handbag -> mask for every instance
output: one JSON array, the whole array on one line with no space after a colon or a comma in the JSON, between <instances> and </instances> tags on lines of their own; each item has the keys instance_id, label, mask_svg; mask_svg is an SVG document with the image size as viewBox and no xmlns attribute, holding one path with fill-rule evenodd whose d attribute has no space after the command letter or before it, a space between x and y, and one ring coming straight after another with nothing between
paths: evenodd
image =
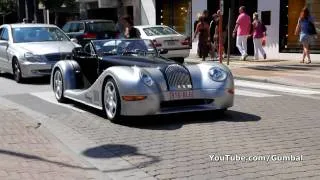
<instances>
[{"instance_id":1,"label":"handbag","mask_svg":"<svg viewBox=\"0 0 320 180\"><path fill-rule=\"evenodd\" d=\"M309 21L308 24L308 34L311 35L316 35L317 33L315 26L313 22Z\"/></svg>"}]
</instances>

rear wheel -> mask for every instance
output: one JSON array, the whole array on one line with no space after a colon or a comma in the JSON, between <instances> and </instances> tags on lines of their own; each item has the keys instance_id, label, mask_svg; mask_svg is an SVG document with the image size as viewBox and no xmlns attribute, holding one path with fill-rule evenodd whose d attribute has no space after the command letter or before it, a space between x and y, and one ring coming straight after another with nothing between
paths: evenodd
<instances>
[{"instance_id":1,"label":"rear wheel","mask_svg":"<svg viewBox=\"0 0 320 180\"><path fill-rule=\"evenodd\" d=\"M21 83L23 79L21 73L21 69L19 63L17 59L14 59L13 62L12 66L13 70L13 75L14 79L17 83Z\"/></svg>"},{"instance_id":2,"label":"rear wheel","mask_svg":"<svg viewBox=\"0 0 320 180\"><path fill-rule=\"evenodd\" d=\"M53 90L56 98L58 102L65 102L64 93L64 84L61 71L62 70L58 69L56 70L55 70L53 78Z\"/></svg>"},{"instance_id":3,"label":"rear wheel","mask_svg":"<svg viewBox=\"0 0 320 180\"><path fill-rule=\"evenodd\" d=\"M112 78L110 78L106 80L106 81L103 92L103 108L106 115L109 120L113 122L119 122L120 118L121 104L120 96L119 93L118 88L115 82Z\"/></svg>"}]
</instances>

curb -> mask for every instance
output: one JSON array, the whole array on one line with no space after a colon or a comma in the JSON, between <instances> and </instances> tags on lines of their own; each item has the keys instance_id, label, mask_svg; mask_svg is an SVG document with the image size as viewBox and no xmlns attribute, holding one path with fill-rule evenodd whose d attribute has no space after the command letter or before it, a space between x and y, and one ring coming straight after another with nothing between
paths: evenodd
<instances>
[{"instance_id":1,"label":"curb","mask_svg":"<svg viewBox=\"0 0 320 180\"><path fill-rule=\"evenodd\" d=\"M316 87L305 85L299 85L291 83L280 82L275 80L271 80L266 78L262 78L260 79L248 77L242 76L238 76L234 75L234 79L237 80L253 81L255 82L268 83L280 85L289 86L293 86L303 88L315 89L320 90L320 87Z\"/></svg>"}]
</instances>

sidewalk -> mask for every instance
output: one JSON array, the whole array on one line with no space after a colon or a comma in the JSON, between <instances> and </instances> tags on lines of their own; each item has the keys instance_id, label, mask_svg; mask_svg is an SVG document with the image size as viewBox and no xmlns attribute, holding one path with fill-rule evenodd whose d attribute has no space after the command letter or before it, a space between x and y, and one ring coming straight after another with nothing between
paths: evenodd
<instances>
[{"instance_id":1,"label":"sidewalk","mask_svg":"<svg viewBox=\"0 0 320 180\"><path fill-rule=\"evenodd\" d=\"M22 180L37 179L41 180L46 179L63 180L67 179L69 180L73 179L75 180L100 179L97 177L102 177L99 171L95 168L79 159L70 151L45 128L32 119L16 109L7 107L0 105L0 167L0 179L13 179Z\"/></svg>"},{"instance_id":2,"label":"sidewalk","mask_svg":"<svg viewBox=\"0 0 320 180\"><path fill-rule=\"evenodd\" d=\"M240 61L238 57L231 57L229 67L231 69L235 79L248 80L253 81L266 82L285 85L302 87L309 88L320 89L320 61L318 60L313 61L312 64L302 64L298 61L288 60L262 60L256 61L249 57L249 61ZM185 59L185 62L194 63L200 63L202 62L200 58L190 57ZM227 64L226 59L222 63ZM205 62L214 62L209 60Z\"/></svg>"}]
</instances>

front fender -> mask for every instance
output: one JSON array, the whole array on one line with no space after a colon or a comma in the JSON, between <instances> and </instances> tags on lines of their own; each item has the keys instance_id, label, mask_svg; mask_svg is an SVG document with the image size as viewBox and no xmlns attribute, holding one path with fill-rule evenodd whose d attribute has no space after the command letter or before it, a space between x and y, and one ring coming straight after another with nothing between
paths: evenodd
<instances>
[{"instance_id":1,"label":"front fender","mask_svg":"<svg viewBox=\"0 0 320 180\"><path fill-rule=\"evenodd\" d=\"M142 68L134 67L119 66L115 66L107 69L103 72L102 76L107 77L111 77L116 81L119 91L120 95L130 95L149 94L160 93L161 85L157 80L157 79L158 78L153 76L155 75L150 73L150 70L146 70ZM141 79L140 74L141 72L148 73L146 74L150 75L154 82L154 84L150 87L145 84L144 83ZM158 69L159 73L161 72Z\"/></svg>"},{"instance_id":2,"label":"front fender","mask_svg":"<svg viewBox=\"0 0 320 180\"><path fill-rule=\"evenodd\" d=\"M64 90L71 89L76 89L78 88L77 79L76 73L80 73L80 67L78 63L74 60L61 60L56 63L52 69L51 78L51 87L53 87L53 84L54 72L59 69L61 71L63 78L64 86Z\"/></svg>"},{"instance_id":3,"label":"front fender","mask_svg":"<svg viewBox=\"0 0 320 180\"><path fill-rule=\"evenodd\" d=\"M200 64L194 65L190 65L186 66L188 69L192 77L193 88L196 89L230 89L234 88L233 76L231 72L228 67L222 64L218 63L202 63ZM221 82L213 81L209 76L209 70L214 67L218 67L225 71L228 75L226 80Z\"/></svg>"}]
</instances>

